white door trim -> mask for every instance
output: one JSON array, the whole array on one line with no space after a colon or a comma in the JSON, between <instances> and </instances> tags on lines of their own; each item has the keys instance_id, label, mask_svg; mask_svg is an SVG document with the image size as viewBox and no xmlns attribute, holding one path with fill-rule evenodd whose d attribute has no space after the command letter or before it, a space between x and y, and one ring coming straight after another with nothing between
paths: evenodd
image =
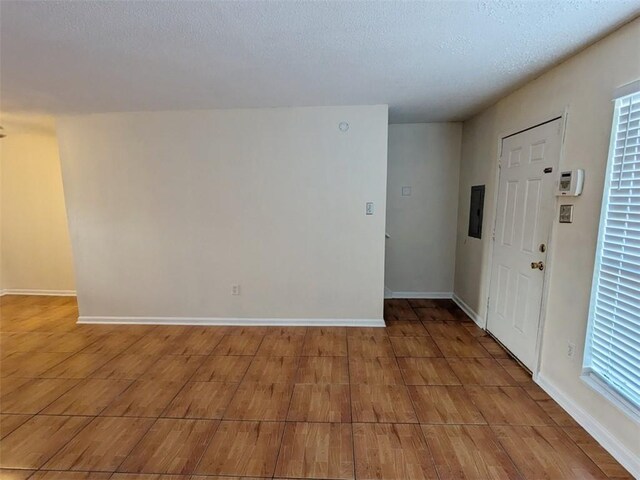
<instances>
[{"instance_id":1,"label":"white door trim","mask_svg":"<svg viewBox=\"0 0 640 480\"><path fill-rule=\"evenodd\" d=\"M485 302L485 312L481 328L487 329L493 265L494 237L497 219L500 171L499 166L502 154L502 143L505 138L524 131L531 129L559 118L562 120L559 158L558 163L560 171L564 162L565 144L565 139L569 114L569 107L567 104L563 109L544 116L537 121L518 124L499 133L497 141L497 154L494 160L494 170L495 174L494 183L493 202L491 210L493 217L491 221L490 240L488 244L488 267L485 274L487 288ZM542 295L540 311L540 318L536 341L534 367L532 374L535 379L540 369L543 334L546 317L550 273L553 267L553 248L556 234L557 222L553 220L549 232L546 266L543 276ZM557 217L557 202L555 216Z\"/></svg>"}]
</instances>

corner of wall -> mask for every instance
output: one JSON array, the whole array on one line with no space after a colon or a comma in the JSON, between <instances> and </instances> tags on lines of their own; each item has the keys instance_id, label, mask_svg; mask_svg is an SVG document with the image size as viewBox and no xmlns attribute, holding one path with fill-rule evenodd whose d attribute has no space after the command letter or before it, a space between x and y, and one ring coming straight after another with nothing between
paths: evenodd
<instances>
[{"instance_id":1,"label":"corner of wall","mask_svg":"<svg viewBox=\"0 0 640 480\"><path fill-rule=\"evenodd\" d=\"M466 315L470 318L481 328L485 329L485 322L483 318L476 312L461 298L454 292L452 296L452 300L464 311Z\"/></svg>"}]
</instances>

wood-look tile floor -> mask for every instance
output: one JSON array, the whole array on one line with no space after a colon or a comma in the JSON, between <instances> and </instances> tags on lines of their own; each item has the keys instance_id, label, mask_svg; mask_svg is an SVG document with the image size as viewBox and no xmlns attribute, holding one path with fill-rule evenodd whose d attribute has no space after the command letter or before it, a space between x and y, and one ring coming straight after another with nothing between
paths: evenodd
<instances>
[{"instance_id":1,"label":"wood-look tile floor","mask_svg":"<svg viewBox=\"0 0 640 480\"><path fill-rule=\"evenodd\" d=\"M75 298L8 296L0 298L0 480L125 480L352 479L416 480L425 479L628 479L633 478L551 398L547 396L495 340L477 327L449 300L390 300L385 303L386 328L221 327L78 325Z\"/></svg>"}]
</instances>

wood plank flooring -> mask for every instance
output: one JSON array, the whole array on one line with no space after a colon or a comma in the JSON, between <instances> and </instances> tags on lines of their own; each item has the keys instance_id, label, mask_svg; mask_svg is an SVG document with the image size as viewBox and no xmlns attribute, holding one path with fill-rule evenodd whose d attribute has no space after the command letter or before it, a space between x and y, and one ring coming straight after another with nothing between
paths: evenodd
<instances>
[{"instance_id":1,"label":"wood plank flooring","mask_svg":"<svg viewBox=\"0 0 640 480\"><path fill-rule=\"evenodd\" d=\"M227 327L76 325L77 305L72 297L3 296L0 301L0 480L248 480L262 478L287 479L393 480L518 479L629 479L633 478L514 362L499 344L468 319L450 300L391 300L385 302L386 328Z\"/></svg>"}]
</instances>

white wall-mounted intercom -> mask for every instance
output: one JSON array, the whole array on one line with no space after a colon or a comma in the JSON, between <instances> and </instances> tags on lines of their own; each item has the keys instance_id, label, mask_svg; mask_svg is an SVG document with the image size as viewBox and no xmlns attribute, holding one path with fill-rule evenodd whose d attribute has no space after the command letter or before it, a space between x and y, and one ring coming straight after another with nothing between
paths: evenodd
<instances>
[{"instance_id":1,"label":"white wall-mounted intercom","mask_svg":"<svg viewBox=\"0 0 640 480\"><path fill-rule=\"evenodd\" d=\"M576 170L562 171L560 174L556 196L579 196L582 192L584 181L584 169L574 169Z\"/></svg>"}]
</instances>

